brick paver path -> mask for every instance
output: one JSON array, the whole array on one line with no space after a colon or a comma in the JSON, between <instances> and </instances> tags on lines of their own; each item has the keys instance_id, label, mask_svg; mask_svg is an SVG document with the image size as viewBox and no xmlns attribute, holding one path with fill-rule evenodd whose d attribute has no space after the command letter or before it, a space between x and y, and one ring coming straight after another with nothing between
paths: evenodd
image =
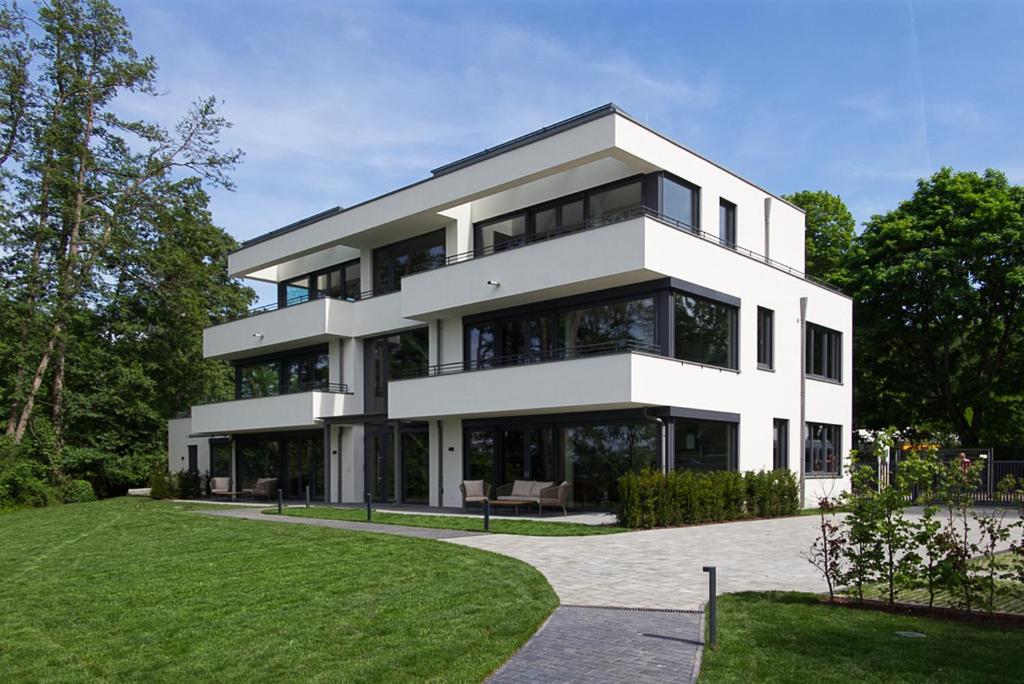
<instances>
[{"instance_id":1,"label":"brick paver path","mask_svg":"<svg viewBox=\"0 0 1024 684\"><path fill-rule=\"evenodd\" d=\"M653 612L564 606L558 608L544 627L488 681L497 684L532 684L546 682L599 684L608 683L684 682L690 680L700 653L702 614L663 611Z\"/></svg>"}]
</instances>

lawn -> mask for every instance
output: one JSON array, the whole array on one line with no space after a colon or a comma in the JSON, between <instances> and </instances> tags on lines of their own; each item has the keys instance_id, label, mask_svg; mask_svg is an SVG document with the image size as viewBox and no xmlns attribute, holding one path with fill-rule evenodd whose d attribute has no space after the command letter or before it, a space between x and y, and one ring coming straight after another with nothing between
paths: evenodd
<instances>
[{"instance_id":1,"label":"lawn","mask_svg":"<svg viewBox=\"0 0 1024 684\"><path fill-rule=\"evenodd\" d=\"M538 571L513 559L437 541L300 526L273 525L204 516L189 511L191 506L132 498L0 514L0 671L3 681L347 681L479 681L503 663L536 630L558 603L552 590Z\"/></svg>"},{"instance_id":2,"label":"lawn","mask_svg":"<svg viewBox=\"0 0 1024 684\"><path fill-rule=\"evenodd\" d=\"M625 527L589 525L574 523L548 522L531 520L514 520L492 517L490 521L490 533L536 536L577 536L611 534L631 531ZM483 517L404 514L373 511L372 518L373 523L430 528L474 531L483 533ZM313 507L308 508L298 507L284 509L284 515L362 522L366 522L366 511L362 508ZM276 508L263 511L268 514L277 515Z\"/></svg>"},{"instance_id":3,"label":"lawn","mask_svg":"<svg viewBox=\"0 0 1024 684\"><path fill-rule=\"evenodd\" d=\"M723 682L813 682L822 683L869 682L903 683L918 682L1019 682L1024 668L1024 630L1002 630L956 622L894 615L875 611L822 605L814 595L770 592L726 595L719 598L719 650L705 649L700 684ZM897 631L914 631L928 635L922 639L897 636Z\"/></svg>"}]
</instances>

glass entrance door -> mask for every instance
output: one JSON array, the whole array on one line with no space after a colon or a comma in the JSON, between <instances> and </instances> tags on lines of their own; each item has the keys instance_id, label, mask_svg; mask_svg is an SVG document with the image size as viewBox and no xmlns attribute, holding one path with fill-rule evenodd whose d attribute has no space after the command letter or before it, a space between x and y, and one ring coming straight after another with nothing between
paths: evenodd
<instances>
[{"instance_id":1,"label":"glass entrance door","mask_svg":"<svg viewBox=\"0 0 1024 684\"><path fill-rule=\"evenodd\" d=\"M283 489L285 498L304 499L306 486L310 487L310 498L315 499L323 496L324 488L324 468L321 440L309 437L289 438L284 440L285 477Z\"/></svg>"},{"instance_id":2,"label":"glass entrance door","mask_svg":"<svg viewBox=\"0 0 1024 684\"><path fill-rule=\"evenodd\" d=\"M401 444L402 482L402 501L406 503L429 504L429 431L400 431Z\"/></svg>"},{"instance_id":3,"label":"glass entrance door","mask_svg":"<svg viewBox=\"0 0 1024 684\"><path fill-rule=\"evenodd\" d=\"M391 434L388 426L384 425L371 426L367 424L364 439L364 465L365 489L372 494L374 501L394 501L394 494L393 451L391 447Z\"/></svg>"}]
</instances>

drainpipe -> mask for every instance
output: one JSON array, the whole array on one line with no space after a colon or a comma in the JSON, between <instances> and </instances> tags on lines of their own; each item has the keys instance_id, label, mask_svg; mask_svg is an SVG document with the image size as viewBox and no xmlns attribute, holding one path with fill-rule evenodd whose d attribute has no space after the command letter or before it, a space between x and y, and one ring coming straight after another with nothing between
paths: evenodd
<instances>
[{"instance_id":1,"label":"drainpipe","mask_svg":"<svg viewBox=\"0 0 1024 684\"><path fill-rule=\"evenodd\" d=\"M799 301L800 309L800 356L798 365L800 369L800 417L799 434L804 437L806 443L806 323L807 297L801 297ZM803 450L798 450L800 492L800 503L801 509L806 508L805 481L805 454L803 453L806 448L806 444Z\"/></svg>"},{"instance_id":2,"label":"drainpipe","mask_svg":"<svg viewBox=\"0 0 1024 684\"><path fill-rule=\"evenodd\" d=\"M772 200L770 197L766 197L764 201L764 257L766 262L770 262L770 217L772 204Z\"/></svg>"},{"instance_id":3,"label":"drainpipe","mask_svg":"<svg viewBox=\"0 0 1024 684\"><path fill-rule=\"evenodd\" d=\"M663 474L668 474L668 463L667 442L666 425L663 419L657 416L648 415L649 407L644 407L643 414L646 420L657 423L659 427L659 435L661 446L661 465L660 469Z\"/></svg>"}]
</instances>

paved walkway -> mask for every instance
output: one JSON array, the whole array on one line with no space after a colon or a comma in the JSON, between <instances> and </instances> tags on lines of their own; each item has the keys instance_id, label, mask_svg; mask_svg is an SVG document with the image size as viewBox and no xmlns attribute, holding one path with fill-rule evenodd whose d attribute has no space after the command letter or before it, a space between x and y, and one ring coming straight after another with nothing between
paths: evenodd
<instances>
[{"instance_id":1,"label":"paved walkway","mask_svg":"<svg viewBox=\"0 0 1024 684\"><path fill-rule=\"evenodd\" d=\"M368 532L374 532L401 536L434 539L452 539L462 537L480 536L480 533L460 530L431 529L384 524L312 518L265 514L261 510L247 509L230 509L228 510L202 510L195 513L209 516L251 520L261 522L272 522L322 527Z\"/></svg>"},{"instance_id":2,"label":"paved walkway","mask_svg":"<svg viewBox=\"0 0 1024 684\"><path fill-rule=\"evenodd\" d=\"M558 682L587 684L689 681L696 675L701 653L703 616L700 612L643 611L565 606L559 608L531 640L487 681L497 684L532 684L536 682Z\"/></svg>"}]
</instances>

